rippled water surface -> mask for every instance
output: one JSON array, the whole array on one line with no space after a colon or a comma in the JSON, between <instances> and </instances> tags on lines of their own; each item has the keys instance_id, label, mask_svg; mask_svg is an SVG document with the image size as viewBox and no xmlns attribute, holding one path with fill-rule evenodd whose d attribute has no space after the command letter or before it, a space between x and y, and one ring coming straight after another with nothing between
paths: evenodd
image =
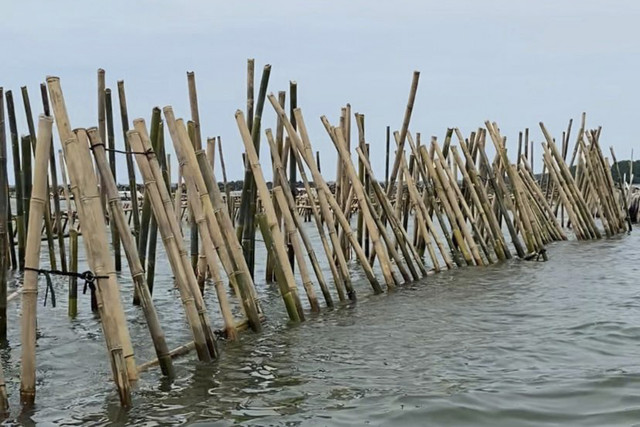
<instances>
[{"instance_id":1,"label":"rippled water surface","mask_svg":"<svg viewBox=\"0 0 640 427\"><path fill-rule=\"evenodd\" d=\"M187 423L269 425L476 425L498 426L543 425L640 425L640 294L639 279L640 233L628 236L593 242L562 242L548 246L549 263L512 261L484 268L468 268L437 274L384 295L372 296L356 265L352 265L358 285L359 302L313 316L301 325L288 325L275 285L259 284L264 310L268 317L263 334L243 333L239 342L224 344L220 361L210 364L198 363L192 354L176 360L177 379L168 383L156 369L142 374L134 394L134 408L121 410L110 376L100 327L89 311L88 296L81 296L79 318L70 321L66 314L65 281L57 282L59 307L39 306L37 407L21 414L18 400L19 378L19 300L10 303L11 338L1 354L7 378L12 411L9 423L108 425L112 424L163 425ZM166 262L161 262L154 298L171 348L191 340ZM139 363L153 358L153 351L141 311L130 304L131 286L125 273L121 274L122 292ZM207 295L210 307L215 312L214 294ZM214 324L220 325L219 316L213 312Z\"/></svg>"}]
</instances>

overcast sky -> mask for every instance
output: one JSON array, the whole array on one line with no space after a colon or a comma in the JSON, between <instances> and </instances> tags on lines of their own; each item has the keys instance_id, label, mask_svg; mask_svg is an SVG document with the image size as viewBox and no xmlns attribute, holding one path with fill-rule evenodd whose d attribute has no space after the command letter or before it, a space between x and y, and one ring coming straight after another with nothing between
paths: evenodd
<instances>
[{"instance_id":1,"label":"overcast sky","mask_svg":"<svg viewBox=\"0 0 640 427\"><path fill-rule=\"evenodd\" d=\"M73 127L97 126L97 68L106 69L107 85L115 91L117 80L125 80L130 118L149 117L153 106L173 105L177 117L189 118L186 71L196 72L203 137L221 135L230 180L242 178L242 146L234 118L235 109L246 107L246 58L256 58L256 81L266 63L273 64L269 92L287 89L289 80L297 80L299 102L312 135L313 149L321 152L322 169L330 181L335 175L336 154L318 118L324 114L337 124L341 106L349 101L354 112L365 113L367 139L371 146L373 164L379 178L384 176L384 140L386 124L397 130L401 125L413 70L422 72L410 130L442 138L447 127L460 127L466 135L489 119L498 122L513 152L519 130L529 126L537 143L542 139L537 123L543 120L558 139L571 117L578 121L580 113L586 110L588 126L603 125L603 146L614 145L619 158L628 158L636 145L640 66L640 3L636 0L492 0L298 1L227 1L111 0L104 2L60 0L52 1L0 0L0 52L0 85L15 92L20 133L27 133L19 86L28 85L35 112L40 112L39 84L48 75L59 75ZM262 128L275 127L275 113L267 104ZM117 145L123 147L119 118L116 110ZM120 162L119 181L124 182L124 161ZM536 170L541 163L536 143ZM261 155L269 155L265 143Z\"/></svg>"}]
</instances>

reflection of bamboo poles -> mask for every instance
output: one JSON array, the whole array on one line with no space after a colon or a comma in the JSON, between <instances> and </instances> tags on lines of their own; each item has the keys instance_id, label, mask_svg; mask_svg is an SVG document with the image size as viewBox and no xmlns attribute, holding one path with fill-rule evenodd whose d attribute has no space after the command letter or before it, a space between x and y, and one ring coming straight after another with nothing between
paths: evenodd
<instances>
[{"instance_id":1,"label":"reflection of bamboo poles","mask_svg":"<svg viewBox=\"0 0 640 427\"><path fill-rule=\"evenodd\" d=\"M39 120L38 129L39 139L37 143L35 157L35 176L33 190L30 201L31 208L29 217L30 231L27 236L24 280L22 298L21 335L21 377L20 398L22 405L31 406L35 403L36 383L36 331L37 289L38 271L40 264L41 232L44 216L44 211L48 197L47 192L47 183L48 161L51 140L52 118L42 115Z\"/></svg>"}]
</instances>

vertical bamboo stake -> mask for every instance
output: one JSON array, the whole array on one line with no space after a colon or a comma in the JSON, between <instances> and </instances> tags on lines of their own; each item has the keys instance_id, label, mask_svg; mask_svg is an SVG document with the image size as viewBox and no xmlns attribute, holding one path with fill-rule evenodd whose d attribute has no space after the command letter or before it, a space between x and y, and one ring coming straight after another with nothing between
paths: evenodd
<instances>
[{"instance_id":1,"label":"vertical bamboo stake","mask_svg":"<svg viewBox=\"0 0 640 427\"><path fill-rule=\"evenodd\" d=\"M107 142L106 131L106 102L105 91L106 87L105 76L105 70L100 68L97 72L97 92L98 124L100 137L102 141ZM100 176L98 174L97 179L100 189L100 193L103 212L107 215L106 202L106 194L102 188Z\"/></svg>"},{"instance_id":2,"label":"vertical bamboo stake","mask_svg":"<svg viewBox=\"0 0 640 427\"><path fill-rule=\"evenodd\" d=\"M234 218L234 209L233 202L227 180L226 169L224 161L221 138L218 135L218 145L220 161L221 171L222 169L223 185L223 189L225 193L226 199L226 204L228 212L229 217L231 220L233 226Z\"/></svg>"},{"instance_id":3,"label":"vertical bamboo stake","mask_svg":"<svg viewBox=\"0 0 640 427\"><path fill-rule=\"evenodd\" d=\"M390 126L386 126L386 146L385 167L385 187L388 187L389 181L389 163L390 141Z\"/></svg>"},{"instance_id":4,"label":"vertical bamboo stake","mask_svg":"<svg viewBox=\"0 0 640 427\"><path fill-rule=\"evenodd\" d=\"M57 263L55 255L55 248L52 231L50 204L50 198L47 197L46 204L44 211L45 234L48 247L50 264L52 269L57 269ZM36 134L27 87L23 86L21 89L26 118L29 131L29 136L30 144L34 154L35 154L36 144ZM47 182L47 195L49 194L49 186Z\"/></svg>"},{"instance_id":5,"label":"vertical bamboo stake","mask_svg":"<svg viewBox=\"0 0 640 427\"><path fill-rule=\"evenodd\" d=\"M60 199L55 152L52 140L51 144L49 165L51 180L51 186L53 195L54 209L55 214L54 219L54 224L58 241L61 268L63 272L67 272L67 262L65 249L64 232L62 225L61 216ZM45 115L50 117L50 109L46 84L41 83L40 87L41 91L41 96Z\"/></svg>"},{"instance_id":6,"label":"vertical bamboo stake","mask_svg":"<svg viewBox=\"0 0 640 427\"><path fill-rule=\"evenodd\" d=\"M69 228L70 261L69 271L77 273L78 271L78 233L75 227L73 226ZM77 277L70 277L68 287L68 316L72 318L76 318L78 311L77 306L78 296Z\"/></svg>"},{"instance_id":7,"label":"vertical bamboo stake","mask_svg":"<svg viewBox=\"0 0 640 427\"><path fill-rule=\"evenodd\" d=\"M250 131L253 127L254 113L254 106L255 68L255 59L249 58L247 61L247 126Z\"/></svg>"},{"instance_id":8,"label":"vertical bamboo stake","mask_svg":"<svg viewBox=\"0 0 640 427\"><path fill-rule=\"evenodd\" d=\"M35 163L36 167L36 174L32 196L30 202L31 206L29 220L31 230L27 237L27 249L25 263L26 270L24 276L24 281L22 297L21 338L21 377L20 398L22 405L31 406L35 403L36 383L36 352L37 286L38 274L35 270L39 269L39 263L41 243L41 233L46 203L46 196L48 162L51 138L51 131L53 122L52 118L42 115L39 120L38 129L39 139L37 143Z\"/></svg>"},{"instance_id":9,"label":"vertical bamboo stake","mask_svg":"<svg viewBox=\"0 0 640 427\"><path fill-rule=\"evenodd\" d=\"M125 148L127 152L126 157L131 204L133 222L134 228L133 233L137 243L140 233L140 222L138 202L138 196L134 165L133 157L127 136L127 133L129 129L129 122L124 82L123 80L117 81L121 119Z\"/></svg>"},{"instance_id":10,"label":"vertical bamboo stake","mask_svg":"<svg viewBox=\"0 0 640 427\"><path fill-rule=\"evenodd\" d=\"M121 403L126 406L130 405L130 396L129 381L137 379L137 371L130 338L122 307L112 261L109 257L105 233L89 231L104 225L99 196L97 189L97 180L91 166L91 159L85 135L79 135L85 139L84 144L80 142L78 134L72 132L58 77L48 77L47 81L54 114L58 129L68 163L71 182L78 189L77 193L82 197L76 199L81 224L87 232L83 234L90 267L97 276L108 274L110 279L97 279L97 294L101 321L111 361L114 379L119 390ZM81 182L83 187L78 186Z\"/></svg>"},{"instance_id":11,"label":"vertical bamboo stake","mask_svg":"<svg viewBox=\"0 0 640 427\"><path fill-rule=\"evenodd\" d=\"M22 160L21 174L22 178L23 201L25 217L28 221L30 209L30 202L32 190L32 171L31 148L30 136L24 136L21 138ZM26 232L28 233L28 223L25 223Z\"/></svg>"},{"instance_id":12,"label":"vertical bamboo stake","mask_svg":"<svg viewBox=\"0 0 640 427\"><path fill-rule=\"evenodd\" d=\"M117 183L116 164L115 147L115 138L112 102L111 89L105 89L105 107L106 115L107 137L108 147L110 148L109 157L109 164L111 173L115 182ZM116 271L121 271L121 257L120 238L117 227L113 218L109 217L109 222L112 235L112 243L114 254L115 267ZM104 178L102 177L101 183Z\"/></svg>"},{"instance_id":13,"label":"vertical bamboo stake","mask_svg":"<svg viewBox=\"0 0 640 427\"><path fill-rule=\"evenodd\" d=\"M0 341L4 342L7 338L7 271L10 265L8 246L9 237L13 242L13 236L8 233L9 217L9 192L7 170L7 160L4 103L4 92L2 87L0 87ZM6 390L3 386L0 390L0 412L6 411L8 407L6 400ZM4 375L0 379L4 384Z\"/></svg>"},{"instance_id":14,"label":"vertical bamboo stake","mask_svg":"<svg viewBox=\"0 0 640 427\"><path fill-rule=\"evenodd\" d=\"M11 91L6 91L5 94L7 105L7 109L12 146L14 174L16 209L15 219L18 239L18 260L20 270L24 269L26 230L23 201L22 184L22 178L21 173L22 167L20 159L20 145L18 137L13 97Z\"/></svg>"},{"instance_id":15,"label":"vertical bamboo stake","mask_svg":"<svg viewBox=\"0 0 640 427\"><path fill-rule=\"evenodd\" d=\"M290 146L289 161L289 185L294 198L294 199L298 197L297 186L297 173L296 160L293 154L293 145ZM290 81L290 86L289 90L290 94L290 112L291 124L294 130L297 126L297 124L293 113L297 106L297 81ZM293 247L292 247L291 243L287 243L287 250L289 262L293 270L294 268L295 260Z\"/></svg>"}]
</instances>

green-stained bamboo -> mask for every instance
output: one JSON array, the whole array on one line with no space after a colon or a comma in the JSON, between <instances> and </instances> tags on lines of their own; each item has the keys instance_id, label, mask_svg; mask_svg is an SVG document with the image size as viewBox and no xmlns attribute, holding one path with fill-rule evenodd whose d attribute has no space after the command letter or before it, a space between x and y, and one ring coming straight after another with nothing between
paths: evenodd
<instances>
[{"instance_id":1,"label":"green-stained bamboo","mask_svg":"<svg viewBox=\"0 0 640 427\"><path fill-rule=\"evenodd\" d=\"M136 246L135 241L127 224L114 176L107 161L107 156L102 142L96 128L90 128L88 133L97 167L102 178L102 182L107 198L111 221L115 223L115 229L119 234L119 241L122 241L132 278L140 300L147 324L163 374L172 378L174 373L168 347L148 288L145 283L145 275Z\"/></svg>"},{"instance_id":2,"label":"green-stained bamboo","mask_svg":"<svg viewBox=\"0 0 640 427\"><path fill-rule=\"evenodd\" d=\"M239 109L236 113L236 120L245 148L247 156L247 161L252 171L252 175L267 218L267 223L272 240L271 250L275 251L277 258L277 262L284 276L284 281L279 281L279 286L284 303L287 305L293 300L297 312L297 316L292 316L291 306L287 308L291 321L300 321L304 320L304 314L298 294L293 271L289 263L285 249L285 244L284 237L278 227L272 201L262 171L257 153L251 135L248 129L242 112ZM254 127L256 118L254 116Z\"/></svg>"},{"instance_id":3,"label":"green-stained bamboo","mask_svg":"<svg viewBox=\"0 0 640 427\"><path fill-rule=\"evenodd\" d=\"M59 247L60 261L62 271L67 272L67 263L65 247L64 233L61 214L59 189L57 173L57 165L54 147L52 141L51 145L49 163L51 183L50 189L52 189L54 209L54 224ZM41 91L41 96L45 116L50 116L50 109L46 84L41 83L40 87Z\"/></svg>"},{"instance_id":4,"label":"green-stained bamboo","mask_svg":"<svg viewBox=\"0 0 640 427\"><path fill-rule=\"evenodd\" d=\"M251 168L247 168L245 174L244 181L244 185L247 189L246 193L243 187L243 196L248 198L246 215L244 218L242 241L243 250L251 272L252 277L254 277L255 263L255 231L256 231L254 219L257 211L257 189L252 175ZM264 67L261 79L257 102L250 130L254 148L259 158L260 147L261 121L271 69L271 65L268 64Z\"/></svg>"},{"instance_id":5,"label":"green-stained bamboo","mask_svg":"<svg viewBox=\"0 0 640 427\"><path fill-rule=\"evenodd\" d=\"M22 168L20 150L20 143L18 135L13 96L11 91L6 91L5 93L7 110L12 148L14 175L16 207L15 222L17 230L18 244L18 262L20 271L24 269L25 246L26 235L25 212L23 202L23 181L21 173Z\"/></svg>"},{"instance_id":6,"label":"green-stained bamboo","mask_svg":"<svg viewBox=\"0 0 640 427\"><path fill-rule=\"evenodd\" d=\"M27 240L24 280L22 296L21 337L21 375L20 400L22 405L30 407L35 403L36 385L36 332L38 280L38 271L40 263L41 233L47 197L47 180L48 164L53 118L42 115L39 120L38 129L38 138L35 156L35 175L33 191L29 202L31 206L29 220L30 225ZM30 150L30 141L27 141L28 147ZM26 157L30 158L29 152Z\"/></svg>"},{"instance_id":7,"label":"green-stained bamboo","mask_svg":"<svg viewBox=\"0 0 640 427\"><path fill-rule=\"evenodd\" d=\"M87 231L83 235L90 269L99 277L108 275L108 279L98 278L96 282L96 290L101 321L113 372L113 378L119 391L120 400L123 405L129 406L131 402L129 382L137 379L137 371L131 342L122 307L119 290L112 261L109 254L106 233L98 232L104 225L104 216L100 202L96 177L93 170L86 134L72 132L59 80L57 77L47 77L47 84L60 139L62 141L72 187L77 189L76 205L82 226Z\"/></svg>"},{"instance_id":8,"label":"green-stained bamboo","mask_svg":"<svg viewBox=\"0 0 640 427\"><path fill-rule=\"evenodd\" d=\"M115 137L113 116L112 97L111 89L106 88L105 91L105 103L107 140L101 140L108 143L109 150L109 164L111 173L115 182L117 183L116 165L115 144ZM116 271L121 271L122 267L121 256L121 248L119 232L113 218L109 217L109 223L111 231L112 246L114 253L114 261ZM102 175L100 179L104 179Z\"/></svg>"},{"instance_id":9,"label":"green-stained bamboo","mask_svg":"<svg viewBox=\"0 0 640 427\"><path fill-rule=\"evenodd\" d=\"M352 289L347 265L343 253L340 251L336 252L337 256L337 263L332 258L332 251L323 226L322 218L314 199L312 191L301 160L299 152L296 150L292 152L296 158L298 166L300 169L300 174L305 190L309 196L309 201L314 219L334 280L334 284L340 301L345 300L345 288L350 289L350 298L355 298L355 293L351 292ZM274 164L274 173L280 176L279 181L283 183L287 182L285 169L280 156L280 151L276 141L273 141L270 129L267 129L266 134L271 149L271 153ZM332 243L338 242L334 226L329 226L329 233L335 237ZM286 193L295 206L295 200L290 188ZM345 284L344 276L348 282L348 285ZM299 225L298 229L303 229ZM292 216L296 218L297 214Z\"/></svg>"},{"instance_id":10,"label":"green-stained bamboo","mask_svg":"<svg viewBox=\"0 0 640 427\"><path fill-rule=\"evenodd\" d=\"M13 216L11 210L10 197L7 203L8 219L7 228L7 232L8 236L12 236L12 239L7 237L10 255L11 261L11 269L16 271L19 267L19 263L18 258L16 252L15 244L15 240L13 236L15 236L13 225L13 219L12 221Z\"/></svg>"},{"instance_id":11,"label":"green-stained bamboo","mask_svg":"<svg viewBox=\"0 0 640 427\"><path fill-rule=\"evenodd\" d=\"M32 190L32 169L31 146L31 141L30 136L23 136L21 139L21 162L22 160L21 172L23 195L24 214L28 221L30 209L30 202ZM28 222L25 222L25 228L27 235L28 233Z\"/></svg>"},{"instance_id":12,"label":"green-stained bamboo","mask_svg":"<svg viewBox=\"0 0 640 427\"><path fill-rule=\"evenodd\" d=\"M68 285L68 316L72 318L76 318L78 311L78 288L77 277L70 277ZM78 273L78 233L75 227L73 225L69 230L70 260L69 271Z\"/></svg>"},{"instance_id":13,"label":"green-stained bamboo","mask_svg":"<svg viewBox=\"0 0 640 427\"><path fill-rule=\"evenodd\" d=\"M10 219L9 214L9 189L7 171L7 159L4 102L4 92L2 87L0 87L0 342L4 342L7 338L7 272L10 266L9 245L8 247L9 237L13 242L13 236L8 233L8 228ZM6 404L6 387L0 390L0 412L8 408L8 404ZM4 376L2 379L3 384Z\"/></svg>"},{"instance_id":14,"label":"green-stained bamboo","mask_svg":"<svg viewBox=\"0 0 640 427\"><path fill-rule=\"evenodd\" d=\"M310 306L312 312L319 312L320 309L308 268L305 261L302 247L299 240L296 227L281 186L273 187L273 193L274 203L278 203L283 214L285 231L294 249L302 283L308 298Z\"/></svg>"},{"instance_id":15,"label":"green-stained bamboo","mask_svg":"<svg viewBox=\"0 0 640 427\"><path fill-rule=\"evenodd\" d=\"M127 104L124 83L125 82L121 80L117 82L119 99L120 112L125 148L127 152L126 158L130 195L133 223L133 233L137 243L140 233L140 220L138 204L138 196L136 180L133 157L127 136L127 133L129 129L129 122Z\"/></svg>"},{"instance_id":16,"label":"green-stained bamboo","mask_svg":"<svg viewBox=\"0 0 640 427\"><path fill-rule=\"evenodd\" d=\"M294 198L297 198L298 193L297 190L297 169L295 157L292 152L294 148L291 144L290 149L288 166L289 168L289 185ZM289 99L290 122L294 130L297 128L296 117L295 119L294 111L297 107L298 91L298 86L296 81L290 81L289 85L290 101ZM290 265L293 270L295 261L293 246L289 243L287 243L287 252Z\"/></svg>"},{"instance_id":17,"label":"green-stained bamboo","mask_svg":"<svg viewBox=\"0 0 640 427\"><path fill-rule=\"evenodd\" d=\"M212 357L208 344L203 324L200 319L201 309L196 303L195 295L199 292L193 288L197 286L193 270L188 262L183 262L187 255L181 235L177 229L177 223L172 213L172 204L165 187L158 181L151 168L151 158L141 153L146 152L140 132L132 130L127 133L132 150L136 152L135 156L145 187L145 191L149 193L154 215L157 220L160 233L176 282L194 340L196 352L200 361L210 361ZM173 221L176 225L172 226Z\"/></svg>"},{"instance_id":18,"label":"green-stained bamboo","mask_svg":"<svg viewBox=\"0 0 640 427\"><path fill-rule=\"evenodd\" d=\"M55 248L52 229L50 205L50 198L47 198L44 213L45 237L46 237L49 255L50 265L52 269L57 269L57 261L55 255ZM26 119L29 131L29 136L32 153L35 154L36 144L36 134L27 87L23 86L21 90ZM49 184L47 180L47 194L49 194Z\"/></svg>"},{"instance_id":19,"label":"green-stained bamboo","mask_svg":"<svg viewBox=\"0 0 640 427\"><path fill-rule=\"evenodd\" d=\"M155 275L158 228L158 222L151 211L151 220L149 226L148 242L147 257L147 275L146 273L147 284L150 294L153 294ZM169 162L165 160L165 156L163 122L160 120L157 131L157 135L151 135L151 143L157 155L164 178L164 184L170 192L170 174L168 168Z\"/></svg>"}]
</instances>

